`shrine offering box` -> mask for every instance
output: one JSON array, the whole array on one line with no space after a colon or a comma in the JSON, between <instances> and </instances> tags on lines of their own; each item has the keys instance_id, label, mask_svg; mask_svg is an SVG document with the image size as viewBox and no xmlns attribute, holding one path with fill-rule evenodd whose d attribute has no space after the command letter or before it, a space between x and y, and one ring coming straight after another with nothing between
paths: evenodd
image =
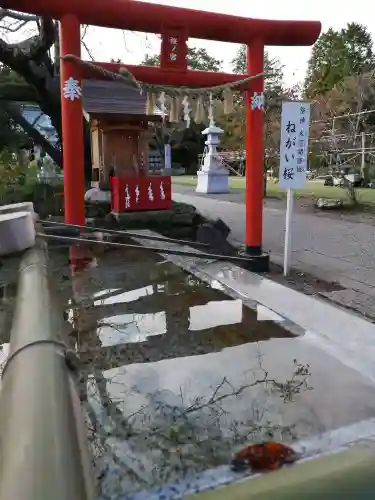
<instances>
[{"instance_id":1,"label":"shrine offering box","mask_svg":"<svg viewBox=\"0 0 375 500\"><path fill-rule=\"evenodd\" d=\"M171 176L133 176L131 177L111 177L111 197L112 211L116 213L120 213L136 211L157 210L164 210L171 209L172 205L171 188Z\"/></svg>"}]
</instances>

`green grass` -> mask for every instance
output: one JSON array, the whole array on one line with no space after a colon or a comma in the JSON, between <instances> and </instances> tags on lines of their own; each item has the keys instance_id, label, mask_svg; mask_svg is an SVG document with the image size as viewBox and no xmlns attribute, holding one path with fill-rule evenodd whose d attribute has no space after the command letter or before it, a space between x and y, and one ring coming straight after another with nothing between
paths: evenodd
<instances>
[{"instance_id":1,"label":"green grass","mask_svg":"<svg viewBox=\"0 0 375 500\"><path fill-rule=\"evenodd\" d=\"M349 202L349 200L346 189L337 187L324 186L322 182L310 181L304 187L296 190L297 197L302 198L307 198L312 199L317 198L340 199L345 202ZM375 206L375 189L368 189L357 189L358 202L364 205ZM267 181L267 196L281 198L285 196L285 190L279 187L280 185L271 181ZM197 181L195 176L176 176L171 179L173 184L178 185L195 186ZM245 179L241 177L230 177L230 187L234 190L245 190Z\"/></svg>"}]
</instances>

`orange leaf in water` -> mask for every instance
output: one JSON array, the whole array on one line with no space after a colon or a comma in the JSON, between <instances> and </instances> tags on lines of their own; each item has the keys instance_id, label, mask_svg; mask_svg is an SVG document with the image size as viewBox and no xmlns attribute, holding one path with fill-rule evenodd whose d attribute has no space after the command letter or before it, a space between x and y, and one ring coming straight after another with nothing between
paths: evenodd
<instances>
[{"instance_id":1,"label":"orange leaf in water","mask_svg":"<svg viewBox=\"0 0 375 500\"><path fill-rule=\"evenodd\" d=\"M278 469L285 464L295 462L300 456L291 447L272 441L264 443L251 445L243 449L237 454L232 462L233 469L237 471L242 471L250 468L255 472L264 472Z\"/></svg>"}]
</instances>

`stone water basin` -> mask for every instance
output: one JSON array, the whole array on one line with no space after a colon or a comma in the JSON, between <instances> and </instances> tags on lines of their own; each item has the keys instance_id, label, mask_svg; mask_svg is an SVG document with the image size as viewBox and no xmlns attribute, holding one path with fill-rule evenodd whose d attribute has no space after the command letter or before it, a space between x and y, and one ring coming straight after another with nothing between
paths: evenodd
<instances>
[{"instance_id":1,"label":"stone water basin","mask_svg":"<svg viewBox=\"0 0 375 500\"><path fill-rule=\"evenodd\" d=\"M251 442L272 438L290 443L375 416L375 388L369 381L328 354L304 341L303 331L298 336L281 317L259 304L252 310L239 299L229 296L218 282L206 284L154 253L134 250L105 252L89 248L84 269L71 276L67 249L50 249L52 273L58 280L59 298L73 327L71 342L80 354L83 366L80 382L81 397L86 414L87 430L99 487L98 497L116 499L188 477L192 474L229 463L235 451Z\"/></svg>"}]
</instances>

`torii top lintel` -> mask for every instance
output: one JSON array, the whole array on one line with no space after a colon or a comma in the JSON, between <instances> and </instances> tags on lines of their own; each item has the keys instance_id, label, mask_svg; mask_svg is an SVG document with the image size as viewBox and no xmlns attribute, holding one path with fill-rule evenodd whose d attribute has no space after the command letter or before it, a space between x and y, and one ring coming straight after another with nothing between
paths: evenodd
<instances>
[{"instance_id":1,"label":"torii top lintel","mask_svg":"<svg viewBox=\"0 0 375 500\"><path fill-rule=\"evenodd\" d=\"M321 29L321 23L314 21L281 21L254 19L203 11L168 6L131 0L0 0L0 5L5 8L26 12L43 16L51 16L58 19L68 14L75 14L81 23L105 27L122 29L161 34L168 28L184 28L188 37L236 43L248 43L253 39L261 39L265 45L282 45L286 46L303 45L312 45L319 36Z\"/></svg>"}]
</instances>

